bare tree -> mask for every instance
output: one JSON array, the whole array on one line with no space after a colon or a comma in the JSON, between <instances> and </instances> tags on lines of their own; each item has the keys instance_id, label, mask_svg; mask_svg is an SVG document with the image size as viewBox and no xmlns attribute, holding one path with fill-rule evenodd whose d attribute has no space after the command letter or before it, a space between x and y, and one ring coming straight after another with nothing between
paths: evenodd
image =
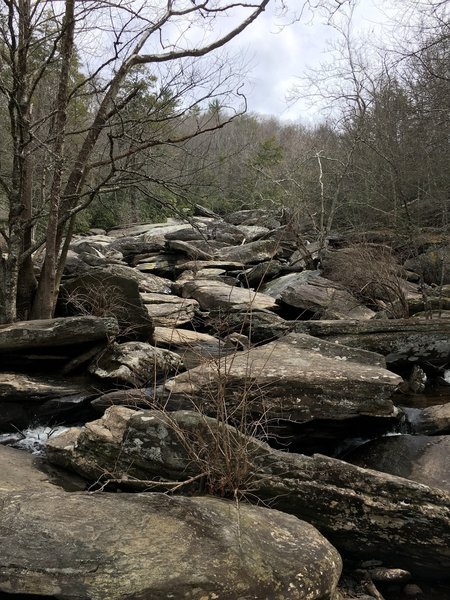
<instances>
[{"instance_id":1,"label":"bare tree","mask_svg":"<svg viewBox=\"0 0 450 600\"><path fill-rule=\"evenodd\" d=\"M223 126L222 122L204 123L191 121L184 129L169 127L175 116L185 115L189 108L220 92L222 83L229 83L230 74L217 56L218 50L244 31L267 7L269 0L242 1L205 0L196 4L187 0L144 2L96 2L79 4L69 0L56 4L50 1L2 0L0 12L0 93L7 120L9 139L5 144L0 167L0 185L9 210L7 225L0 231L7 249L0 259L0 322L15 321L18 308L21 317L48 318L53 314L63 267L76 216L106 187L116 183L130 167L130 157L141 155L158 146L179 144L208 130ZM166 82L160 85L153 113L131 118L125 111L140 92L139 81L124 94L126 79L144 64ZM54 85L52 102L45 111L40 94L48 81ZM33 268L34 252L42 248L43 259L37 289ZM209 76L200 70L201 58L211 56L216 62ZM84 105L85 117L77 122L71 112L77 103ZM155 124L136 132L132 125L141 118ZM164 96L173 109L163 113ZM80 63L77 76L72 77L76 58ZM36 188L45 170L45 183Z\"/></svg>"}]
</instances>

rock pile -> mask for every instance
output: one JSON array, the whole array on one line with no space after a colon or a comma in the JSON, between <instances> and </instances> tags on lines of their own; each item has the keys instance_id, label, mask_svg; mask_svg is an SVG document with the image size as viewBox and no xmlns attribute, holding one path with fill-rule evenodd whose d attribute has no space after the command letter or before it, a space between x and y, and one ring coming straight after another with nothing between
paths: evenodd
<instances>
[{"instance_id":1,"label":"rock pile","mask_svg":"<svg viewBox=\"0 0 450 600\"><path fill-rule=\"evenodd\" d=\"M426 261L446 251L423 245L419 261L400 264L384 244L349 244L337 237L323 245L307 244L280 217L264 210L242 211L220 218L199 207L198 215L187 220L135 226L76 237L70 249L56 319L0 326L0 429L10 442L30 423L75 425L47 442L47 461L77 473L96 493L64 491L48 482L21 453L0 447L0 493L4 514L0 529L14 541L0 552L0 591L48 595L61 599L190 598L197 600L252 598L262 600L347 598L335 591L341 568L340 556L327 539L346 557L357 562L374 560L386 579L401 568L414 576L445 579L450 571L448 453L449 416L447 383L442 377L450 352L449 291ZM376 573L365 570L367 595L376 597ZM431 387L438 406L424 408ZM52 553L41 552L51 539ZM272 508L249 506L256 501Z\"/></svg>"}]
</instances>

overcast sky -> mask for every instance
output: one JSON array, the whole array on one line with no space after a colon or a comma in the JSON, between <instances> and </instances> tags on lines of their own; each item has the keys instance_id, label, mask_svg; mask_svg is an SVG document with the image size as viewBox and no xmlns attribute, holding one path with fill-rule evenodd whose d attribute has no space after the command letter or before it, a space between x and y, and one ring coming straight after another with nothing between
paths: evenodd
<instances>
[{"instance_id":1,"label":"overcast sky","mask_svg":"<svg viewBox=\"0 0 450 600\"><path fill-rule=\"evenodd\" d=\"M280 20L274 13L273 8L269 8L242 36L238 43L250 60L251 66L248 72L248 80L245 87L249 112L276 116L281 119L307 122L316 119L314 108L308 108L306 103L301 101L289 107L285 97L298 77L302 75L308 67L317 67L326 59L327 45L333 38L334 30L317 17L313 20L306 14L301 21L280 29ZM360 0L354 15L354 26L356 30L370 32L371 36L383 36L387 30L386 17L379 5L382 0Z\"/></svg>"}]
</instances>

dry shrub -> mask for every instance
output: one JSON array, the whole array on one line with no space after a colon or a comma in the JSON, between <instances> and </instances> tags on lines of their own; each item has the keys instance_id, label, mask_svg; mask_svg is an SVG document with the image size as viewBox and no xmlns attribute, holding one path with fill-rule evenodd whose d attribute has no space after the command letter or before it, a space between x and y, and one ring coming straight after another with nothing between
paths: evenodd
<instances>
[{"instance_id":1,"label":"dry shrub","mask_svg":"<svg viewBox=\"0 0 450 600\"><path fill-rule=\"evenodd\" d=\"M401 276L401 268L392 253L391 249L385 246L370 244L363 244L339 250L327 252L323 258L323 276L341 284L345 287L357 298L365 304L376 309L384 309L393 318L405 318L409 316L408 306L404 287L405 283Z\"/></svg>"}]
</instances>

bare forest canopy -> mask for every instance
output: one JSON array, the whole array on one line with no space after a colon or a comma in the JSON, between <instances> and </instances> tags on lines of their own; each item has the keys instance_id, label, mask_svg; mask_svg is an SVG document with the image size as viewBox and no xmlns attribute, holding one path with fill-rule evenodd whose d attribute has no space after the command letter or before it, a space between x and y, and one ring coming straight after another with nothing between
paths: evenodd
<instances>
[{"instance_id":1,"label":"bare forest canopy","mask_svg":"<svg viewBox=\"0 0 450 600\"><path fill-rule=\"evenodd\" d=\"M247 2L174 0L90 2L31 0L0 0L0 246L0 322L52 316L71 235L86 229L188 214L196 202L220 212L252 206L286 207L297 221L321 239L334 229L394 226L412 232L419 226L447 227L449 194L450 44L448 10L446 2L401 0L403 8L413 16L396 47L372 49L353 38L351 24L352 0L304 4L311 12L321 12L338 32L339 41L328 65L298 85L292 96L309 96L330 109L329 117L314 126L284 123L276 118L262 118L248 112L240 86L243 76L224 53L228 43L245 32L273 0Z\"/></svg>"}]
</instances>

